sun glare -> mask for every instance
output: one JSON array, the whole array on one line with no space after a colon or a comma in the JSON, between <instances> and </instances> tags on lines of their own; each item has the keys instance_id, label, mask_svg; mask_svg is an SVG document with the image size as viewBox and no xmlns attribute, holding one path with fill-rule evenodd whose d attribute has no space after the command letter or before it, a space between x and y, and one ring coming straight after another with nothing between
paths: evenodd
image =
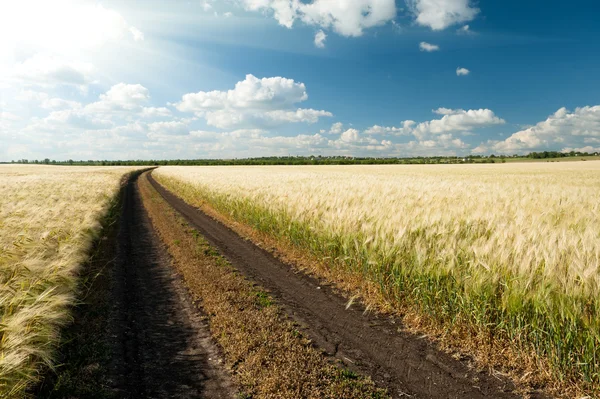
<instances>
[{"instance_id":1,"label":"sun glare","mask_svg":"<svg viewBox=\"0 0 600 399\"><path fill-rule=\"evenodd\" d=\"M24 0L26 1L0 3L0 34L3 38L0 44L0 48L3 52L8 51L20 52L41 51L57 53L64 55L80 50L92 48L103 44L109 41L116 41L128 35L133 39L142 37L140 31L128 25L124 17L115 11L98 4L69 0L48 1L38 0Z\"/></svg>"}]
</instances>

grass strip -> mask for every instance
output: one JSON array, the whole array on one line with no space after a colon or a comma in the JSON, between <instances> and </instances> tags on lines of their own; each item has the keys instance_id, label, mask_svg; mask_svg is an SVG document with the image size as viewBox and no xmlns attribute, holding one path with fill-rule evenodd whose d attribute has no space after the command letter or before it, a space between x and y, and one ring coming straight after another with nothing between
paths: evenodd
<instances>
[{"instance_id":1,"label":"grass strip","mask_svg":"<svg viewBox=\"0 0 600 399\"><path fill-rule=\"evenodd\" d=\"M227 365L232 370L234 378L241 388L240 398L381 398L388 397L385 391L375 387L370 379L358 376L352 372L331 364L308 340L300 334L266 292L242 276L195 230L174 210L162 199L143 175L139 182L143 203L149 214L153 225L161 237L190 290L208 316L211 333L223 350Z\"/></svg>"}]
</instances>

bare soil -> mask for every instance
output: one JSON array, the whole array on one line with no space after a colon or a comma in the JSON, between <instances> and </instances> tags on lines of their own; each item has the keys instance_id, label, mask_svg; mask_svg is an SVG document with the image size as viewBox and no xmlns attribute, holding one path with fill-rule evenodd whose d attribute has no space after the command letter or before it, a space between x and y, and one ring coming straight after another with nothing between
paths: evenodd
<instances>
[{"instance_id":1,"label":"bare soil","mask_svg":"<svg viewBox=\"0 0 600 399\"><path fill-rule=\"evenodd\" d=\"M156 190L240 272L267 290L292 319L300 324L302 332L328 355L344 362L349 368L371 377L378 386L387 388L393 397L434 398L516 398L515 386L506 378L473 369L464 361L458 360L436 348L431 341L403 331L400 321L374 313L368 312L359 304L348 306L348 300L324 283L295 269L292 265L286 264L248 240L242 238L223 224L190 205L160 185L148 173L148 179Z\"/></svg>"},{"instance_id":2,"label":"bare soil","mask_svg":"<svg viewBox=\"0 0 600 399\"><path fill-rule=\"evenodd\" d=\"M222 364L222 356L211 338L206 320L192 299L180 277L172 266L170 257L154 230L141 201L136 181L129 181L124 193L122 213L117 240L116 260L114 265L112 293L114 304L108 329L111 339L111 360L109 384L118 398L221 398L234 397L235 392L229 374Z\"/></svg>"}]
</instances>

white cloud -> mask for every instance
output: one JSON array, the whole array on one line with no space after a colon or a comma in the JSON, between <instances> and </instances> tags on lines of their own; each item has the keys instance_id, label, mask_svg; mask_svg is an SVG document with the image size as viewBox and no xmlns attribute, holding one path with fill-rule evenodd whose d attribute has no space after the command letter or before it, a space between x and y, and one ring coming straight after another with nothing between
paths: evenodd
<instances>
[{"instance_id":1,"label":"white cloud","mask_svg":"<svg viewBox=\"0 0 600 399\"><path fill-rule=\"evenodd\" d=\"M332 113L326 111L310 109L298 109L294 111L286 111L280 110L270 111L265 113L266 118L274 121L281 122L296 123L301 122L312 123L316 123L320 117L333 117Z\"/></svg>"},{"instance_id":2,"label":"white cloud","mask_svg":"<svg viewBox=\"0 0 600 399\"><path fill-rule=\"evenodd\" d=\"M138 42L139 41L143 41L144 39L144 33L142 32L138 29L134 27L130 27L130 29L129 30L133 37L134 41Z\"/></svg>"},{"instance_id":3,"label":"white cloud","mask_svg":"<svg viewBox=\"0 0 600 399\"><path fill-rule=\"evenodd\" d=\"M424 140L410 142L407 147L417 153L428 155L447 153L446 150L464 150L469 148L469 145L464 142L460 139L454 137L451 133L446 133L441 135Z\"/></svg>"},{"instance_id":4,"label":"white cloud","mask_svg":"<svg viewBox=\"0 0 600 399\"><path fill-rule=\"evenodd\" d=\"M87 63L70 61L54 56L50 56L42 54L38 54L13 67L12 77L28 85L38 85L44 87L54 87L60 85L70 85L85 89L88 84L92 82L92 75L95 70L91 64Z\"/></svg>"},{"instance_id":5,"label":"white cloud","mask_svg":"<svg viewBox=\"0 0 600 399\"><path fill-rule=\"evenodd\" d=\"M437 51L441 48L437 45L432 44L425 42L420 42L419 47L421 51L430 52Z\"/></svg>"},{"instance_id":6,"label":"white cloud","mask_svg":"<svg viewBox=\"0 0 600 399\"><path fill-rule=\"evenodd\" d=\"M181 103L175 104L179 110L185 112L203 112L207 110L230 108L240 108L267 109L288 106L308 99L305 85L283 77L257 78L250 74L243 81L237 82L234 89L226 91L218 91L191 93L183 95Z\"/></svg>"},{"instance_id":7,"label":"white cloud","mask_svg":"<svg viewBox=\"0 0 600 399\"><path fill-rule=\"evenodd\" d=\"M65 100L60 98L52 97L48 93L29 90L22 90L16 98L18 101L30 104L32 106L38 106L43 109L48 109L55 110L67 108L81 108L81 104L76 101Z\"/></svg>"},{"instance_id":8,"label":"white cloud","mask_svg":"<svg viewBox=\"0 0 600 399\"><path fill-rule=\"evenodd\" d=\"M433 112L440 115L451 115L461 111L462 110L455 110L442 107L432 111Z\"/></svg>"},{"instance_id":9,"label":"white cloud","mask_svg":"<svg viewBox=\"0 0 600 399\"><path fill-rule=\"evenodd\" d=\"M343 123L339 122L333 123L328 133L330 134L334 134L334 135L342 133L343 129Z\"/></svg>"},{"instance_id":10,"label":"white cloud","mask_svg":"<svg viewBox=\"0 0 600 399\"><path fill-rule=\"evenodd\" d=\"M560 151L566 153L573 151L578 152L596 153L600 153L600 147L585 146L585 147L574 148L568 147L565 148Z\"/></svg>"},{"instance_id":11,"label":"white cloud","mask_svg":"<svg viewBox=\"0 0 600 399\"><path fill-rule=\"evenodd\" d=\"M172 114L170 110L164 107L143 107L141 112L141 116L144 118L148 118L165 117L171 116Z\"/></svg>"},{"instance_id":12,"label":"white cloud","mask_svg":"<svg viewBox=\"0 0 600 399\"><path fill-rule=\"evenodd\" d=\"M139 84L130 84L120 83L113 86L105 93L99 96L99 100L83 106L79 103L50 97L45 93L29 91L23 91L19 97L20 101L37 101L43 108L56 109L43 119L34 120L26 127L31 131L51 131L56 133L59 126L63 133L113 128L118 126L122 123L145 117L164 115L167 109L144 107L150 98L148 90Z\"/></svg>"},{"instance_id":13,"label":"white cloud","mask_svg":"<svg viewBox=\"0 0 600 399\"><path fill-rule=\"evenodd\" d=\"M364 29L382 25L394 19L396 15L395 0L314 0L310 3L305 3L298 0L239 0L248 11L261 11L271 13L280 25L291 28L295 21L299 20L309 25L315 25L325 29L332 29L339 34L345 36L362 36Z\"/></svg>"},{"instance_id":14,"label":"white cloud","mask_svg":"<svg viewBox=\"0 0 600 399\"><path fill-rule=\"evenodd\" d=\"M190 93L184 95L179 103L173 105L181 112L194 112L197 116L205 118L208 124L221 128L243 127L302 122L315 123L320 117L333 115L329 112L310 109L295 108L295 104L308 99L305 84L281 77L275 77L259 79L252 75L247 75L244 81L237 82L233 90Z\"/></svg>"},{"instance_id":15,"label":"white cloud","mask_svg":"<svg viewBox=\"0 0 600 399\"><path fill-rule=\"evenodd\" d=\"M438 147L449 148L465 148L466 144L459 139L452 136L452 133L469 134L473 129L489 127L496 125L505 124L504 120L496 116L493 111L487 109L469 110L441 108L433 111L433 112L444 116L440 119L436 119L419 123L409 120L402 122L402 127L387 127L375 125L365 130L364 133L371 136L377 135L386 136L414 136L417 140L414 145L418 145L429 147L434 145Z\"/></svg>"},{"instance_id":16,"label":"white cloud","mask_svg":"<svg viewBox=\"0 0 600 399\"><path fill-rule=\"evenodd\" d=\"M226 18L229 18L233 16L233 13L231 12L226 12L222 15Z\"/></svg>"},{"instance_id":17,"label":"white cloud","mask_svg":"<svg viewBox=\"0 0 600 399\"><path fill-rule=\"evenodd\" d=\"M469 74L470 74L470 70L467 69L463 67L458 67L456 70L456 75L459 76L465 76Z\"/></svg>"},{"instance_id":18,"label":"white cloud","mask_svg":"<svg viewBox=\"0 0 600 399\"><path fill-rule=\"evenodd\" d=\"M471 29L470 31L470 26L467 24L456 30L457 34L462 35L471 35L475 33Z\"/></svg>"},{"instance_id":19,"label":"white cloud","mask_svg":"<svg viewBox=\"0 0 600 399\"><path fill-rule=\"evenodd\" d=\"M85 108L86 112L91 113L107 113L123 111L142 111L142 106L148 102L150 98L148 89L139 84L130 84L120 83L111 87L106 93L99 96L99 101L89 104Z\"/></svg>"},{"instance_id":20,"label":"white cloud","mask_svg":"<svg viewBox=\"0 0 600 399\"><path fill-rule=\"evenodd\" d=\"M18 115L5 111L1 111L0 114L0 121L16 121L21 119Z\"/></svg>"},{"instance_id":21,"label":"white cloud","mask_svg":"<svg viewBox=\"0 0 600 399\"><path fill-rule=\"evenodd\" d=\"M148 131L149 129L148 137L152 138L155 137L162 136L185 135L189 133L189 123L182 121L166 121L164 122L156 122L148 124Z\"/></svg>"},{"instance_id":22,"label":"white cloud","mask_svg":"<svg viewBox=\"0 0 600 399\"><path fill-rule=\"evenodd\" d=\"M592 144L600 141L600 105L577 108L573 113L562 107L544 121L540 122L533 126L515 133L503 141L491 141L479 147L482 152L488 151L505 153L524 152L540 150L553 150L569 148L586 148L585 144Z\"/></svg>"},{"instance_id":23,"label":"white cloud","mask_svg":"<svg viewBox=\"0 0 600 399\"><path fill-rule=\"evenodd\" d=\"M433 30L442 30L452 25L469 21L474 19L479 12L479 9L471 6L470 0L406 0L408 7L415 16L417 24L431 28Z\"/></svg>"},{"instance_id":24,"label":"white cloud","mask_svg":"<svg viewBox=\"0 0 600 399\"><path fill-rule=\"evenodd\" d=\"M466 111L461 109L453 110L445 108L441 108L433 112L444 115L441 119L437 119L420 123L415 127L412 133L418 138L422 139L432 134L440 134L450 132L468 132L478 128L488 127L490 126L504 124L504 120L496 116L493 111L486 109L470 110Z\"/></svg>"},{"instance_id":25,"label":"white cloud","mask_svg":"<svg viewBox=\"0 0 600 399\"><path fill-rule=\"evenodd\" d=\"M264 136L258 137L253 137L248 143L251 148L256 148L264 151L266 149L271 153L274 151L287 151L294 150L305 154L315 150L327 148L328 140L320 134L308 135L304 134L300 134L295 136L280 136L268 137Z\"/></svg>"},{"instance_id":26,"label":"white cloud","mask_svg":"<svg viewBox=\"0 0 600 399\"><path fill-rule=\"evenodd\" d=\"M387 127L375 125L365 130L364 133L370 135L392 135L397 136L408 135L412 133L415 122L411 120L403 121L403 127Z\"/></svg>"},{"instance_id":27,"label":"white cloud","mask_svg":"<svg viewBox=\"0 0 600 399\"><path fill-rule=\"evenodd\" d=\"M315 35L314 42L315 46L319 48L325 48L325 41L327 37L327 35L322 31L324 30L319 30Z\"/></svg>"},{"instance_id":28,"label":"white cloud","mask_svg":"<svg viewBox=\"0 0 600 399\"><path fill-rule=\"evenodd\" d=\"M344 142L351 143L358 142L360 138L359 137L359 131L355 129L351 128L342 133L340 137L340 140Z\"/></svg>"},{"instance_id":29,"label":"white cloud","mask_svg":"<svg viewBox=\"0 0 600 399\"><path fill-rule=\"evenodd\" d=\"M37 128L48 129L52 130L58 126L74 129L97 129L110 127L114 125L111 120L92 113L87 113L83 107L78 109L73 109L54 111L52 112L40 122L29 126L35 130Z\"/></svg>"}]
</instances>

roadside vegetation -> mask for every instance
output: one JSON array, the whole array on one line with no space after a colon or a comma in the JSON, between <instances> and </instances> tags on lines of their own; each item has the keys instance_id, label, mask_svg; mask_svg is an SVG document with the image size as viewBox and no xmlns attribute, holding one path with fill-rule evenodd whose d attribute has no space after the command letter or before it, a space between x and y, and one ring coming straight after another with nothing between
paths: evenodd
<instances>
[{"instance_id":1,"label":"roadside vegetation","mask_svg":"<svg viewBox=\"0 0 600 399\"><path fill-rule=\"evenodd\" d=\"M61 327L70 322L70 315L79 286L78 275L80 267L87 259L94 240L99 238L101 231L101 222L116 200L122 178L134 169L130 167L111 168L8 165L0 165L0 266L0 397L18 398L27 396L27 389L37 382L44 367L52 367L56 348L61 340Z\"/></svg>"},{"instance_id":2,"label":"roadside vegetation","mask_svg":"<svg viewBox=\"0 0 600 399\"><path fill-rule=\"evenodd\" d=\"M396 164L448 164L526 162L551 162L600 160L600 153L596 152L591 153L575 151L566 152L550 151L534 152L525 155L514 154L510 155L494 155L440 156L395 157L367 157L310 155L306 156L276 156L251 158L213 159L127 160L73 160L59 161L47 159L37 160L21 159L10 163L30 164L93 166L173 166L177 165L184 166L226 166L263 165L373 165Z\"/></svg>"},{"instance_id":3,"label":"roadside vegetation","mask_svg":"<svg viewBox=\"0 0 600 399\"><path fill-rule=\"evenodd\" d=\"M227 366L241 390L239 398L366 398L388 398L386 391L375 387L372 381L333 364L301 334L267 292L242 276L154 190L146 176L142 175L138 182L144 205L156 230L165 244L186 284L208 317L211 333L223 350Z\"/></svg>"},{"instance_id":4,"label":"roadside vegetation","mask_svg":"<svg viewBox=\"0 0 600 399\"><path fill-rule=\"evenodd\" d=\"M313 267L312 272L333 276L351 291L359 291L367 305L405 314L406 320L419 328L435 332L440 339L475 355L484 363L511 373L516 380L543 387L565 398L584 393L596 395L600 392L600 235L600 173L600 161L554 164L419 166L278 167L240 167L218 168L163 167L152 173L159 182L191 204L221 213L231 220L243 223L281 244L280 248L294 248L327 265L327 272Z\"/></svg>"}]
</instances>

